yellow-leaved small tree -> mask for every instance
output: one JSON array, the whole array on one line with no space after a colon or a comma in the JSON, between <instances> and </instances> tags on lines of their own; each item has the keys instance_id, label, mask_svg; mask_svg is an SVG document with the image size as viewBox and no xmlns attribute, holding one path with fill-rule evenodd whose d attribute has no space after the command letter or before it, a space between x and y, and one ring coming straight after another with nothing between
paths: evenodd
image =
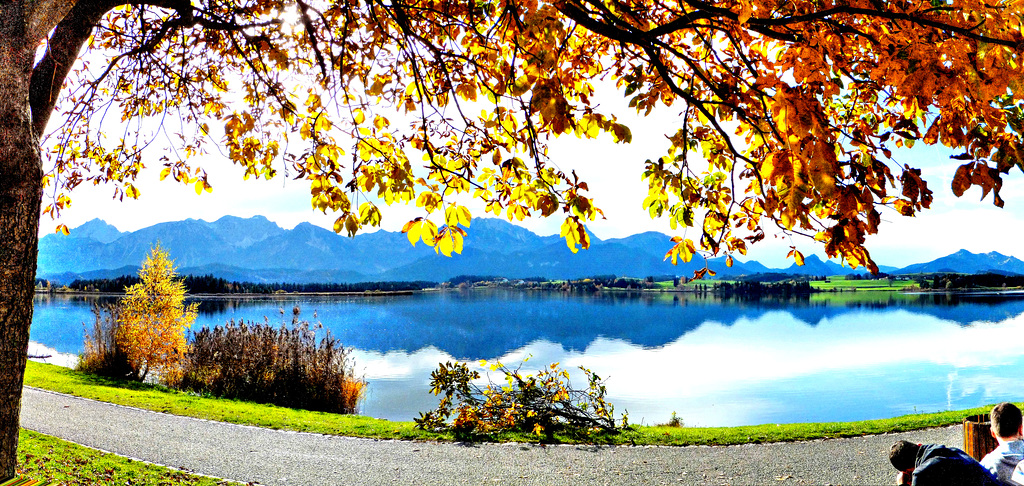
<instances>
[{"instance_id":1,"label":"yellow-leaved small tree","mask_svg":"<svg viewBox=\"0 0 1024 486\"><path fill-rule=\"evenodd\" d=\"M119 348L124 349L136 379L144 380L150 371L156 371L165 382L173 383L178 375L178 364L187 350L186 331L197 317L197 303L185 305L186 288L181 280L177 278L173 263L158 243L151 251L143 263L139 273L141 281L126 288L126 294L120 302L119 329L116 337Z\"/></svg>"}]
</instances>

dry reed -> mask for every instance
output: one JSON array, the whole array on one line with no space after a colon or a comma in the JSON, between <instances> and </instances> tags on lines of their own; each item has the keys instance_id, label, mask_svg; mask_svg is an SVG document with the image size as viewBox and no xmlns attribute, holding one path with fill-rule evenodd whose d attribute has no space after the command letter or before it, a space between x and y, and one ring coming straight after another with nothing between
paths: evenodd
<instances>
[{"instance_id":1,"label":"dry reed","mask_svg":"<svg viewBox=\"0 0 1024 486\"><path fill-rule=\"evenodd\" d=\"M116 337L120 327L118 316L119 311L117 305L107 304L93 304L91 309L95 318L92 332L86 331L85 336L85 351L80 357L76 370L109 377L127 378L137 374L129 363L127 354L123 348L117 344Z\"/></svg>"},{"instance_id":2,"label":"dry reed","mask_svg":"<svg viewBox=\"0 0 1024 486\"><path fill-rule=\"evenodd\" d=\"M205 327L194 334L190 348L183 361L183 373L179 388L220 397L240 399L289 407L337 413L354 413L365 388L365 382L353 374L354 363L349 353L327 330L318 342L316 333L323 328L298 319L299 309L295 307L291 325L273 326L266 322L229 321L225 326Z\"/></svg>"}]
</instances>

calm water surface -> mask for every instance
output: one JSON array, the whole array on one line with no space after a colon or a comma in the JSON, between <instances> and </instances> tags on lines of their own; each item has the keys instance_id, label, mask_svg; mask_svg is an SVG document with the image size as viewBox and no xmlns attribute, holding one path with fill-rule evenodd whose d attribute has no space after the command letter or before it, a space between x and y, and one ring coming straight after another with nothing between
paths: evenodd
<instances>
[{"instance_id":1,"label":"calm water surface","mask_svg":"<svg viewBox=\"0 0 1024 486\"><path fill-rule=\"evenodd\" d=\"M674 411L689 426L717 426L814 421L847 421L971 407L1006 400L1021 401L1024 384L1024 295L939 296L874 293L817 294L809 298L786 301L725 301L709 296L665 293L584 295L549 292L478 290L381 297L203 298L195 327L212 326L234 319L283 321L299 306L304 319L321 322L354 351L357 371L369 382L368 394L359 408L363 415L406 421L437 404L429 389L429 374L441 361L495 359L513 365L530 356L524 370L558 361L569 370L583 364L608 380L609 399L620 413L627 409L632 423L664 423ZM93 322L90 305L96 298L37 295L31 340L62 353L81 353L84 324Z\"/></svg>"}]
</instances>

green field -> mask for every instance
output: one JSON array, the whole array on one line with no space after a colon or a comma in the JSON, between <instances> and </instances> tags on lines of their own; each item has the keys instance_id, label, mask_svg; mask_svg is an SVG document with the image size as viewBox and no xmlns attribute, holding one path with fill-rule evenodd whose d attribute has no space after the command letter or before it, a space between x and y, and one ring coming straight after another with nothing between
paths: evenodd
<instances>
[{"instance_id":1,"label":"green field","mask_svg":"<svg viewBox=\"0 0 1024 486\"><path fill-rule=\"evenodd\" d=\"M870 280L847 280L845 276L832 276L826 281L815 281L809 282L812 288L823 291L900 291L917 284L912 280L891 280L886 279Z\"/></svg>"}]
</instances>

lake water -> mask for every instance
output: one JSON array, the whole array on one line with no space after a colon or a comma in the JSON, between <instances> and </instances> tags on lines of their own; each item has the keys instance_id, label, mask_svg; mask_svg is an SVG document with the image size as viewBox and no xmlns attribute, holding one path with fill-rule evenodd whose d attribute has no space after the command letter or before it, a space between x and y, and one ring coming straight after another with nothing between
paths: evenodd
<instances>
[{"instance_id":1,"label":"lake water","mask_svg":"<svg viewBox=\"0 0 1024 486\"><path fill-rule=\"evenodd\" d=\"M609 293L590 295L534 291L470 290L381 297L291 297L250 299L228 298L200 299L200 314L195 327L219 325L230 319L282 321L298 306L304 319L320 321L354 351L357 370L369 383L367 396L360 405L360 414L406 421L437 404L429 389L429 374L444 360L498 360L513 366L529 356L525 371L557 361L571 371L582 364L607 379L608 398L619 413L628 409L631 423L665 423L674 411L688 426L712 426L819 421L847 421L971 407L1006 400L1021 401L1024 388L1024 295L906 295L867 292L824 294L788 301L724 301L711 296L668 293ZM30 340L62 353L82 352L84 325L93 323L90 305L96 298L38 295Z\"/></svg>"}]
</instances>

